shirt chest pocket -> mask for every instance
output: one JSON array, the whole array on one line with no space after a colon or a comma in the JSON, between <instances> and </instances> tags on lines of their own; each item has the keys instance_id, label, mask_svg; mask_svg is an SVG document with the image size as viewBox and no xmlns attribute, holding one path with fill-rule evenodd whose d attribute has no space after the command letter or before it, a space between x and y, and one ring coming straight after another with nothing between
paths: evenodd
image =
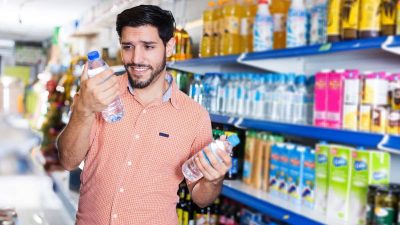
<instances>
[{"instance_id":1,"label":"shirt chest pocket","mask_svg":"<svg viewBox=\"0 0 400 225\"><path fill-rule=\"evenodd\" d=\"M154 143L154 147L158 150L160 160L163 165L175 166L179 166L181 162L186 160L190 153L190 145L189 147L185 144L186 140L176 135L178 134L169 130L160 130L155 133Z\"/></svg>"}]
</instances>

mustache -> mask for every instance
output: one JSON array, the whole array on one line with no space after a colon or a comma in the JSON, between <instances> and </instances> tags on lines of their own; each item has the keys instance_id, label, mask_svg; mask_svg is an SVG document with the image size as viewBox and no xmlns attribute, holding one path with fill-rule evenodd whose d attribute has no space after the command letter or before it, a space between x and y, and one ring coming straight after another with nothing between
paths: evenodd
<instances>
[{"instance_id":1,"label":"mustache","mask_svg":"<svg viewBox=\"0 0 400 225\"><path fill-rule=\"evenodd\" d=\"M142 64L130 63L129 64L125 64L125 68L132 67L143 67L153 69L151 65Z\"/></svg>"}]
</instances>

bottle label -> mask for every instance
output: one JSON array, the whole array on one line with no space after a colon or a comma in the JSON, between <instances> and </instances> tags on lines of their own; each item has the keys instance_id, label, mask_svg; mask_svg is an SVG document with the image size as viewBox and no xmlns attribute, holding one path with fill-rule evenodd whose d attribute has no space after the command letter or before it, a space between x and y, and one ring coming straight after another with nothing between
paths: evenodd
<instances>
[{"instance_id":1,"label":"bottle label","mask_svg":"<svg viewBox=\"0 0 400 225\"><path fill-rule=\"evenodd\" d=\"M364 0L361 5L360 10L361 15L360 24L360 31L379 31L380 29L380 1L372 0Z\"/></svg>"},{"instance_id":2,"label":"bottle label","mask_svg":"<svg viewBox=\"0 0 400 225\"><path fill-rule=\"evenodd\" d=\"M213 22L209 21L205 21L203 25L203 36L206 36L211 37L213 33Z\"/></svg>"},{"instance_id":3,"label":"bottle label","mask_svg":"<svg viewBox=\"0 0 400 225\"><path fill-rule=\"evenodd\" d=\"M325 5L318 5L320 6L315 6L312 12L311 19L311 25L310 40L311 44L322 44L326 42L326 27L327 25L326 16L327 18Z\"/></svg>"},{"instance_id":4,"label":"bottle label","mask_svg":"<svg viewBox=\"0 0 400 225\"><path fill-rule=\"evenodd\" d=\"M255 51L262 51L269 50L273 48L273 20L272 16L270 16L256 15L255 23L254 36L253 42L254 50Z\"/></svg>"},{"instance_id":5,"label":"bottle label","mask_svg":"<svg viewBox=\"0 0 400 225\"><path fill-rule=\"evenodd\" d=\"M238 17L230 16L226 17L225 18L225 22L226 26L225 29L225 33L234 34L239 34L240 32L240 22Z\"/></svg>"},{"instance_id":6,"label":"bottle label","mask_svg":"<svg viewBox=\"0 0 400 225\"><path fill-rule=\"evenodd\" d=\"M340 35L340 31L341 5L342 0L331 0L330 2L329 0L329 5L327 31L328 36L335 36ZM374 1L376 0L371 0Z\"/></svg>"},{"instance_id":7,"label":"bottle label","mask_svg":"<svg viewBox=\"0 0 400 225\"><path fill-rule=\"evenodd\" d=\"M385 225L392 225L394 221L394 210L393 208L385 207L376 207L375 212L375 220L376 224Z\"/></svg>"},{"instance_id":8,"label":"bottle label","mask_svg":"<svg viewBox=\"0 0 400 225\"><path fill-rule=\"evenodd\" d=\"M240 30L240 34L243 36L249 35L253 33L253 27L254 19L252 18L246 17L241 19Z\"/></svg>"},{"instance_id":9,"label":"bottle label","mask_svg":"<svg viewBox=\"0 0 400 225\"><path fill-rule=\"evenodd\" d=\"M287 27L287 47L294 47L303 46L307 44L307 15L306 11L300 10L289 10L288 20Z\"/></svg>"},{"instance_id":10,"label":"bottle label","mask_svg":"<svg viewBox=\"0 0 400 225\"><path fill-rule=\"evenodd\" d=\"M343 4L343 9L342 14L343 12L342 19L342 23L343 29L352 29L356 30L358 29L359 15L359 10L360 0L345 0Z\"/></svg>"},{"instance_id":11,"label":"bottle label","mask_svg":"<svg viewBox=\"0 0 400 225\"><path fill-rule=\"evenodd\" d=\"M88 70L88 77L91 78L104 71L105 69L106 71L106 67L105 66L101 66L103 67L100 67Z\"/></svg>"},{"instance_id":12,"label":"bottle label","mask_svg":"<svg viewBox=\"0 0 400 225\"><path fill-rule=\"evenodd\" d=\"M381 17L382 25L385 25L394 26L396 21L396 1L390 0L382 0L382 4Z\"/></svg>"},{"instance_id":13,"label":"bottle label","mask_svg":"<svg viewBox=\"0 0 400 225\"><path fill-rule=\"evenodd\" d=\"M286 25L287 19L285 14L280 13L277 13L273 14L273 22L274 32L285 32L286 30Z\"/></svg>"}]
</instances>

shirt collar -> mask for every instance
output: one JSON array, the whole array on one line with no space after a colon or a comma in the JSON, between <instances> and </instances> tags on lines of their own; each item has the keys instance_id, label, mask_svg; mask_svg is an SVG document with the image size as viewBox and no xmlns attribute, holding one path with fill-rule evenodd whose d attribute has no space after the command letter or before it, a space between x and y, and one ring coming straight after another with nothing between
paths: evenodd
<instances>
[{"instance_id":1,"label":"shirt collar","mask_svg":"<svg viewBox=\"0 0 400 225\"><path fill-rule=\"evenodd\" d=\"M180 100L178 100L178 97L177 92L179 91L177 87L171 74L167 73L165 77L166 82L167 80L168 86L168 87L165 93L163 94L162 101L163 102L171 101L171 103L176 109L180 109L181 107ZM127 84L128 86L128 90L131 95L134 95L134 87L132 87L129 81L129 79L126 80L128 80Z\"/></svg>"}]
</instances>

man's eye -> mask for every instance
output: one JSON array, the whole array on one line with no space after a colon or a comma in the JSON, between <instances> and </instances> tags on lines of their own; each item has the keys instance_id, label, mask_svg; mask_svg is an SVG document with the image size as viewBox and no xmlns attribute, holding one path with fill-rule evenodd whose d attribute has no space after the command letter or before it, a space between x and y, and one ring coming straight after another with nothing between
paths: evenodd
<instances>
[{"instance_id":1,"label":"man's eye","mask_svg":"<svg viewBox=\"0 0 400 225\"><path fill-rule=\"evenodd\" d=\"M148 45L147 46L146 44L145 49L150 50L150 49L154 49L154 46Z\"/></svg>"},{"instance_id":2,"label":"man's eye","mask_svg":"<svg viewBox=\"0 0 400 225\"><path fill-rule=\"evenodd\" d=\"M123 45L122 48L126 50L131 49L134 47L131 45Z\"/></svg>"}]
</instances>

